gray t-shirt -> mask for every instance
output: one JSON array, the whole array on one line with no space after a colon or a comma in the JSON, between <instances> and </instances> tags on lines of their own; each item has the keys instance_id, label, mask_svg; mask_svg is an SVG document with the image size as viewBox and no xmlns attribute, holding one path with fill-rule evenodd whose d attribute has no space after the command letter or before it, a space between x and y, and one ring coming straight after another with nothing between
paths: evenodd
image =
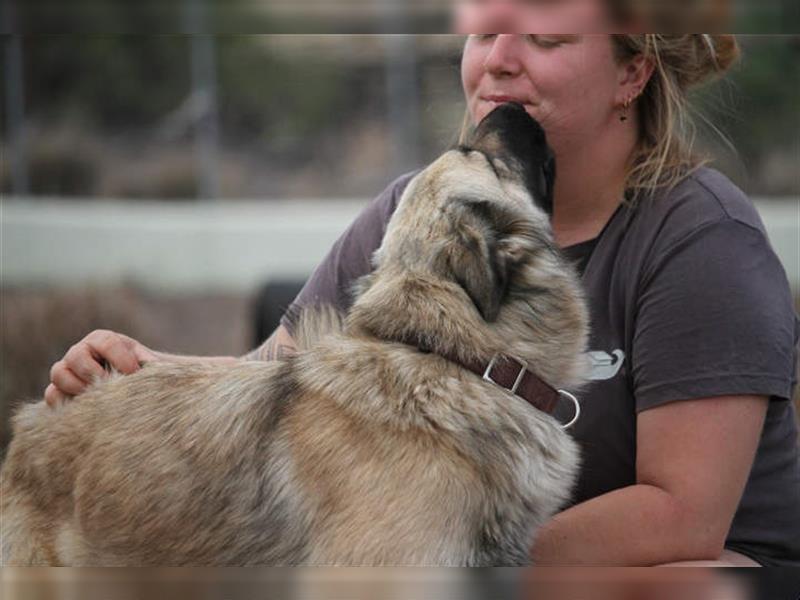
<instances>
[{"instance_id":1,"label":"gray t-shirt","mask_svg":"<svg viewBox=\"0 0 800 600\"><path fill-rule=\"evenodd\" d=\"M771 400L755 461L725 545L769 566L800 566L800 464L797 423L791 398L796 381L797 352L800 327L784 271L769 242L759 215L744 194L719 172L703 167L667 193L639 203L635 208L622 204L596 239L563 249L581 270L592 319L590 343L596 379L581 395L582 415L570 432L582 446L583 464L573 503L636 483L636 413L673 401L734 394L767 395ZM415 173L398 178L362 212L332 248L281 320L290 331L301 307L327 302L345 311L351 304L351 283L371 270L370 258L379 245L403 190Z\"/></svg>"}]
</instances>

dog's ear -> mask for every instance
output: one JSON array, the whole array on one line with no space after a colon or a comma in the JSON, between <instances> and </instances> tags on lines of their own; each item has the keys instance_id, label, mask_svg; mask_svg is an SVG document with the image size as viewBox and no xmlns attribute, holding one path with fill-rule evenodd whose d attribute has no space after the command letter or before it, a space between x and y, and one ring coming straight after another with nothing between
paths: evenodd
<instances>
[{"instance_id":1,"label":"dog's ear","mask_svg":"<svg viewBox=\"0 0 800 600\"><path fill-rule=\"evenodd\" d=\"M461 286L475 305L484 320L491 322L497 318L508 288L511 271L516 265L520 256L519 248L503 235L508 227L508 216L501 208L484 201L454 201L446 210L454 233L437 257L443 273Z\"/></svg>"}]
</instances>

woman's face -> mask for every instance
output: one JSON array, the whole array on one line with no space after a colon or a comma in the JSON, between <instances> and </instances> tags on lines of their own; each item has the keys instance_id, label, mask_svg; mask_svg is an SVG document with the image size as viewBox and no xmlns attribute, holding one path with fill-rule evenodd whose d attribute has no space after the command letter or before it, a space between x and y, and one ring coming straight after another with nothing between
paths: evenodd
<instances>
[{"instance_id":1,"label":"woman's face","mask_svg":"<svg viewBox=\"0 0 800 600\"><path fill-rule=\"evenodd\" d=\"M618 112L624 91L621 84L626 73L614 58L611 36L604 34L475 34L468 37L464 50L461 67L462 82L469 112L475 124L500 103L513 100L524 105L527 112L541 123L557 156L581 147L594 136L608 134L608 128L618 123Z\"/></svg>"}]
</instances>

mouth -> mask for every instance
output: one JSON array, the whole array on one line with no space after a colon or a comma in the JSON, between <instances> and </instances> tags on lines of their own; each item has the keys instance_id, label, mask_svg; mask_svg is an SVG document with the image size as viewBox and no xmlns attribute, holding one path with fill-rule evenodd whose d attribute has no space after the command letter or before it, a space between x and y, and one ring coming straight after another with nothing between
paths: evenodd
<instances>
[{"instance_id":1,"label":"mouth","mask_svg":"<svg viewBox=\"0 0 800 600\"><path fill-rule=\"evenodd\" d=\"M531 106L530 102L524 99L517 97L509 95L499 94L493 94L489 95L483 96L482 95L481 100L498 104L506 103L511 102L517 103L526 106Z\"/></svg>"}]
</instances>

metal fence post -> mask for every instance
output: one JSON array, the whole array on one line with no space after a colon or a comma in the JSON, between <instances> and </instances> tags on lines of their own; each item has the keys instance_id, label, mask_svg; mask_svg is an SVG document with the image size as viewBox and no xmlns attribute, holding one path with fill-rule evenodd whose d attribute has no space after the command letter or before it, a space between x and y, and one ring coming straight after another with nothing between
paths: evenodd
<instances>
[{"instance_id":1,"label":"metal fence post","mask_svg":"<svg viewBox=\"0 0 800 600\"><path fill-rule=\"evenodd\" d=\"M19 197L28 195L29 191L26 133L24 119L24 90L22 36L16 30L16 11L15 0L5 0L2 4L2 16L4 40L4 75L5 101L7 109L6 123L10 152L11 178L11 188L12 194Z\"/></svg>"}]
</instances>

